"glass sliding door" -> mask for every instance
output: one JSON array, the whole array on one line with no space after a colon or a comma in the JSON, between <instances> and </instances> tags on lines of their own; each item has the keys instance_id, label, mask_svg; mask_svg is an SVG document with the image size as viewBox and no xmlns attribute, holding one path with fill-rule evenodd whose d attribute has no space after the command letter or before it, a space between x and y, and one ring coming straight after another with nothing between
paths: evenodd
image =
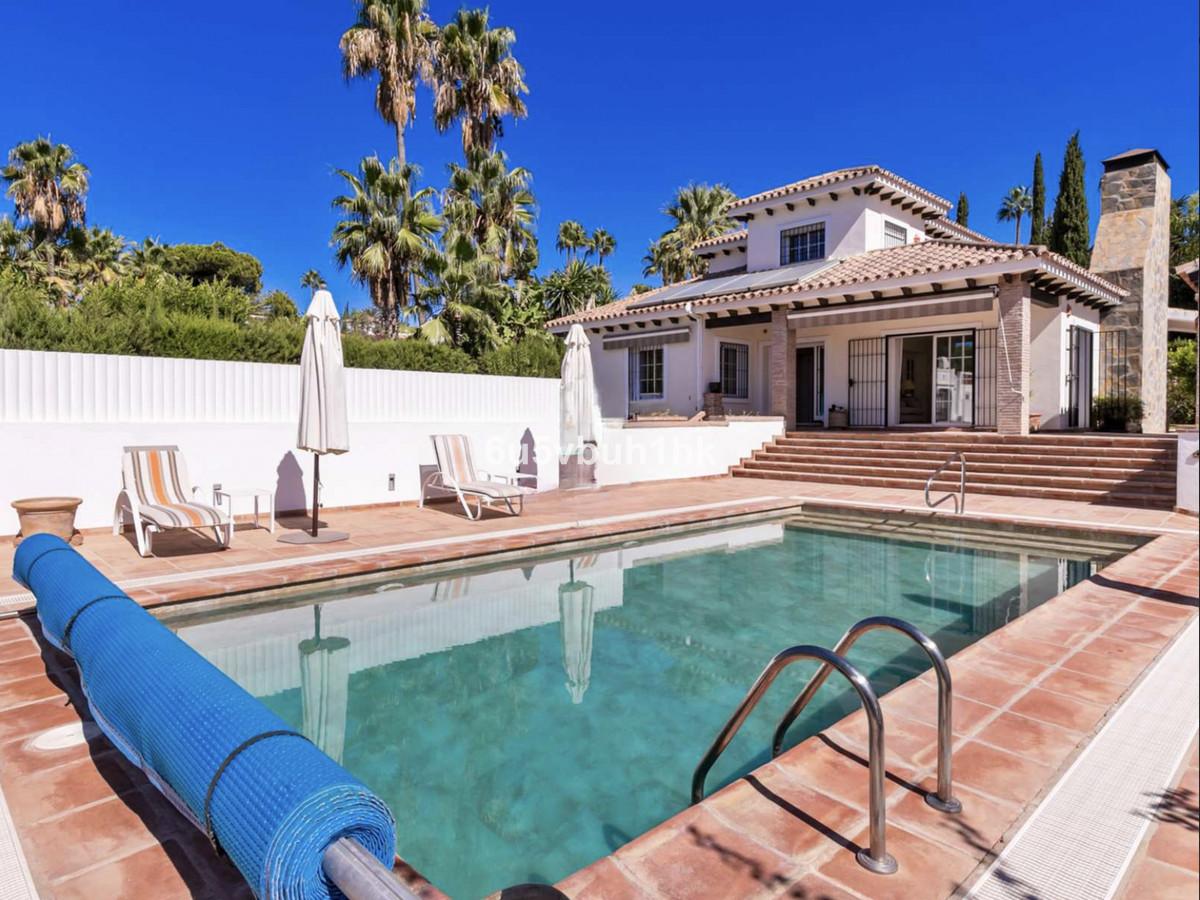
<instances>
[{"instance_id":1,"label":"glass sliding door","mask_svg":"<svg viewBox=\"0 0 1200 900\"><path fill-rule=\"evenodd\" d=\"M933 424L973 426L974 418L975 344L973 332L935 335L933 382Z\"/></svg>"}]
</instances>

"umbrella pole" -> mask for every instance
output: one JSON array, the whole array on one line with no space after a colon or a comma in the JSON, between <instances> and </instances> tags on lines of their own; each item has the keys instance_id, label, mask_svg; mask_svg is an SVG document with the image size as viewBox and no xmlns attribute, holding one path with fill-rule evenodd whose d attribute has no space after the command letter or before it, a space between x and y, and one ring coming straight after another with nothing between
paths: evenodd
<instances>
[{"instance_id":1,"label":"umbrella pole","mask_svg":"<svg viewBox=\"0 0 1200 900\"><path fill-rule=\"evenodd\" d=\"M320 453L314 453L313 499L312 506L312 517L311 534L314 538L318 536L318 496L320 476L319 467Z\"/></svg>"}]
</instances>

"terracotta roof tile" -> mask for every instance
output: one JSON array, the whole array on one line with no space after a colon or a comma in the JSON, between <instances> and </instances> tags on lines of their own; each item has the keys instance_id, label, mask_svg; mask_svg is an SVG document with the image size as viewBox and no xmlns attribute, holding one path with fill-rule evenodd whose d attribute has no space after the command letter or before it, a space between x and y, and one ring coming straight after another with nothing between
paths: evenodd
<instances>
[{"instance_id":1,"label":"terracotta roof tile","mask_svg":"<svg viewBox=\"0 0 1200 900\"><path fill-rule=\"evenodd\" d=\"M926 234L934 238L948 236L952 239L958 239L987 244L996 243L992 238L961 225L942 216L925 221L925 228Z\"/></svg>"},{"instance_id":2,"label":"terracotta roof tile","mask_svg":"<svg viewBox=\"0 0 1200 900\"><path fill-rule=\"evenodd\" d=\"M701 241L695 244L692 248L693 252L703 249L743 240L747 239L748 230L744 228Z\"/></svg>"},{"instance_id":3,"label":"terracotta roof tile","mask_svg":"<svg viewBox=\"0 0 1200 900\"><path fill-rule=\"evenodd\" d=\"M859 286L905 278L968 270L1004 262L1030 260L1030 269L1052 267L1062 270L1098 292L1118 297L1126 295L1125 291L1042 246L992 243L983 244L974 241L931 239L908 245L866 252L841 259L803 281L779 287L703 297L655 306L645 302L664 288L623 299L549 322L548 327L619 318L636 302L638 314L682 310L688 301L695 307L726 303L735 298L744 301L823 289Z\"/></svg>"},{"instance_id":4,"label":"terracotta roof tile","mask_svg":"<svg viewBox=\"0 0 1200 900\"><path fill-rule=\"evenodd\" d=\"M732 210L763 201L776 199L811 190L826 187L872 175L888 180L908 193L946 211L951 207L949 201L877 165L835 170L742 198L731 203L729 209Z\"/></svg>"}]
</instances>

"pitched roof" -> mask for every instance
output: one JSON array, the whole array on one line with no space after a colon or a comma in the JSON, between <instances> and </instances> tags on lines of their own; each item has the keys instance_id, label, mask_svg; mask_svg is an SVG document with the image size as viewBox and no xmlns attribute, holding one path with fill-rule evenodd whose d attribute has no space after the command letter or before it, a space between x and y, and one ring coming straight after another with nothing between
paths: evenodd
<instances>
[{"instance_id":1,"label":"pitched roof","mask_svg":"<svg viewBox=\"0 0 1200 900\"><path fill-rule=\"evenodd\" d=\"M578 322L584 323L620 318L635 305L637 314L681 310L689 303L694 307L704 307L735 300L739 302L824 289L858 287L905 278L967 271L999 263L1028 260L1028 269L1054 269L1093 292L1112 297L1123 297L1128 293L1065 258L1051 252L1045 246L990 243L956 240L929 239L918 243L871 251L846 257L796 283L769 288L712 295L656 305L648 301L666 288L627 297L602 306L550 321L546 327L555 328Z\"/></svg>"},{"instance_id":2,"label":"pitched roof","mask_svg":"<svg viewBox=\"0 0 1200 900\"><path fill-rule=\"evenodd\" d=\"M693 252L708 248L717 247L721 246L727 243L734 243L746 239L749 231L743 227L742 229L731 231L721 235L698 242L692 248Z\"/></svg>"},{"instance_id":3,"label":"pitched roof","mask_svg":"<svg viewBox=\"0 0 1200 900\"><path fill-rule=\"evenodd\" d=\"M840 169L821 174L745 197L739 199L730 204L729 209L733 210L755 204L870 176L874 176L891 182L893 186L936 207L940 207L944 211L950 208L949 201L877 165L864 166Z\"/></svg>"},{"instance_id":4,"label":"pitched roof","mask_svg":"<svg viewBox=\"0 0 1200 900\"><path fill-rule=\"evenodd\" d=\"M993 239L981 233L977 232L943 216L925 220L925 234L936 238L947 237L979 243L996 243Z\"/></svg>"}]
</instances>

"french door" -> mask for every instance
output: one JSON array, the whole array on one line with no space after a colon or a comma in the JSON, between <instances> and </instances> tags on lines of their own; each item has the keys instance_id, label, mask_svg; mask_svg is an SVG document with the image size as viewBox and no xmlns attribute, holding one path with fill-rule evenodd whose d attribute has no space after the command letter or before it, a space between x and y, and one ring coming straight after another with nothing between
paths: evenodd
<instances>
[{"instance_id":1,"label":"french door","mask_svg":"<svg viewBox=\"0 0 1200 900\"><path fill-rule=\"evenodd\" d=\"M946 425L973 425L975 400L975 338L973 330L959 333L939 334L934 336L933 375L933 424Z\"/></svg>"}]
</instances>

